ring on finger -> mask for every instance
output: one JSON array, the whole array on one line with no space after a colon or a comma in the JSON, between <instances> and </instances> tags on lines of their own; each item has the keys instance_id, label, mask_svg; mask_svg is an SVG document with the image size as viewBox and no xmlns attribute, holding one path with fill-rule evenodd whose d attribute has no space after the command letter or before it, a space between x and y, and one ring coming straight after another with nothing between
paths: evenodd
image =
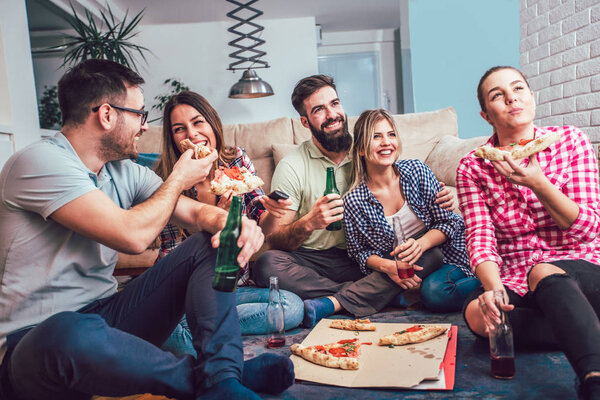
<instances>
[{"instance_id":1,"label":"ring on finger","mask_svg":"<svg viewBox=\"0 0 600 400\"><path fill-rule=\"evenodd\" d=\"M510 180L512 177L514 173L514 171L511 171L508 176L508 177L506 178Z\"/></svg>"}]
</instances>

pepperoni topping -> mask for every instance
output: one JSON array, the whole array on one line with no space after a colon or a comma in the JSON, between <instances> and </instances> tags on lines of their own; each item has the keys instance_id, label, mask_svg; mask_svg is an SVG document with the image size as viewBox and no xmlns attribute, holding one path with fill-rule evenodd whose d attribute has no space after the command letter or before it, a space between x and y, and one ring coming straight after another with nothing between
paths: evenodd
<instances>
[{"instance_id":1,"label":"pepperoni topping","mask_svg":"<svg viewBox=\"0 0 600 400\"><path fill-rule=\"evenodd\" d=\"M407 332L416 332L423 329L421 326L412 326L414 327L407 328L406 331Z\"/></svg>"},{"instance_id":2,"label":"pepperoni topping","mask_svg":"<svg viewBox=\"0 0 600 400\"><path fill-rule=\"evenodd\" d=\"M348 357L349 355L347 351L345 349L341 348L331 348L330 350L329 348L329 353L334 356L339 357Z\"/></svg>"},{"instance_id":3,"label":"pepperoni topping","mask_svg":"<svg viewBox=\"0 0 600 400\"><path fill-rule=\"evenodd\" d=\"M519 145L523 146L532 141L536 139L521 139L518 143Z\"/></svg>"},{"instance_id":4,"label":"pepperoni topping","mask_svg":"<svg viewBox=\"0 0 600 400\"><path fill-rule=\"evenodd\" d=\"M233 167L228 169L223 167L223 171L225 175L234 180L243 180L243 176L239 168L240 167L235 166Z\"/></svg>"}]
</instances>

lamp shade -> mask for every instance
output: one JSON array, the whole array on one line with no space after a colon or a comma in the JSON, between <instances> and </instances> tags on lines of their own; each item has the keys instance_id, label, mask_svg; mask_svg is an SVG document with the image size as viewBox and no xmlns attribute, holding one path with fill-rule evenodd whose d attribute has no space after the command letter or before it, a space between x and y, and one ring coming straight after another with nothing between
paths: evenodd
<instances>
[{"instance_id":1,"label":"lamp shade","mask_svg":"<svg viewBox=\"0 0 600 400\"><path fill-rule=\"evenodd\" d=\"M248 69L243 72L241 79L231 87L229 94L229 98L254 98L270 96L274 94L272 87L258 76L255 71L251 69Z\"/></svg>"}]
</instances>

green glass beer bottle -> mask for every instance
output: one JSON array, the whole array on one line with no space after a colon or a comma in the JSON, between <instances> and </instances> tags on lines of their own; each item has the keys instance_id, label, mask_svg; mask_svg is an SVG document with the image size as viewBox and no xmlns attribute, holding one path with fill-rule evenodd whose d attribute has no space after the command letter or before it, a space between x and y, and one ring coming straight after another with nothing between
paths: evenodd
<instances>
[{"instance_id":1,"label":"green glass beer bottle","mask_svg":"<svg viewBox=\"0 0 600 400\"><path fill-rule=\"evenodd\" d=\"M237 242L241 229L241 218L242 214L241 203L241 197L237 196L233 196L225 226L220 235L220 243L217 254L214 276L212 286L216 290L226 292L232 292L236 290L240 269L237 259L239 253L241 249L237 246Z\"/></svg>"},{"instance_id":2,"label":"green glass beer bottle","mask_svg":"<svg viewBox=\"0 0 600 400\"><path fill-rule=\"evenodd\" d=\"M332 194L330 193L340 194L339 190L337 189L335 177L334 172L334 167L327 167L327 174L326 187L324 195ZM326 230L331 231L336 231L342 229L342 224L341 220L332 223L326 227Z\"/></svg>"}]
</instances>

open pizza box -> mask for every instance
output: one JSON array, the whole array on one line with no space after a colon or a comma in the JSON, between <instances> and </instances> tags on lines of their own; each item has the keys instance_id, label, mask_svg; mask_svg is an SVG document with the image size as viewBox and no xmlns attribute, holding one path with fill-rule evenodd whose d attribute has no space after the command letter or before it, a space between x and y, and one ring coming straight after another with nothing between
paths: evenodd
<instances>
[{"instance_id":1,"label":"open pizza box","mask_svg":"<svg viewBox=\"0 0 600 400\"><path fill-rule=\"evenodd\" d=\"M311 363L298 356L292 354L291 359L294 365L296 378L298 380L345 387L359 387L400 388L424 390L453 390L454 381L457 335L457 327L449 324L434 324L449 328L445 334L425 342L394 347L377 345L380 337L409 328L416 324L394 323L374 323L376 331L352 331L329 328L330 319L322 319L301 344L305 346L322 345L341 340L359 338L358 342L364 344L360 347L359 370L345 370L329 368Z\"/></svg>"}]
</instances>

